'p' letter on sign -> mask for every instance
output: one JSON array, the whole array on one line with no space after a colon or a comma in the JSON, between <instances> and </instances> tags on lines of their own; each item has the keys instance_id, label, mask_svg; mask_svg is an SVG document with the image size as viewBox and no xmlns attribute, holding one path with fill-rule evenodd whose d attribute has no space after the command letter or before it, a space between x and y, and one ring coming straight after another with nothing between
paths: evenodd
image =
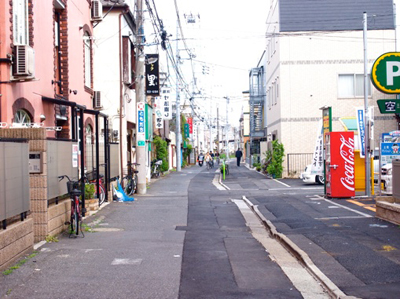
<instances>
[{"instance_id":1,"label":"'p' letter on sign","mask_svg":"<svg viewBox=\"0 0 400 299\"><path fill-rule=\"evenodd\" d=\"M384 93L391 94L400 93L400 52L390 52L382 55L375 61L372 68L371 79L372 82L376 88Z\"/></svg>"}]
</instances>

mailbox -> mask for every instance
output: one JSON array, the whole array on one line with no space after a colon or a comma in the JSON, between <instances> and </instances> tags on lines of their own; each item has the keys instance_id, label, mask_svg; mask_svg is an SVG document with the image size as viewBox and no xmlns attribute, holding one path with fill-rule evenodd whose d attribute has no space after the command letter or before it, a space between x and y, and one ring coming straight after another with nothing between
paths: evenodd
<instances>
[{"instance_id":1,"label":"mailbox","mask_svg":"<svg viewBox=\"0 0 400 299\"><path fill-rule=\"evenodd\" d=\"M43 161L42 157L43 153L41 152L29 152L29 173L42 173L43 165Z\"/></svg>"}]
</instances>

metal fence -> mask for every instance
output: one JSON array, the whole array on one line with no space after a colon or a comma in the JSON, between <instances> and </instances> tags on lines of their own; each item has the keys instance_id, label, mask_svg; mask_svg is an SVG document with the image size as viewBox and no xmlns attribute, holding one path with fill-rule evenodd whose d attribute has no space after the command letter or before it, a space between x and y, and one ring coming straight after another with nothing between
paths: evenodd
<instances>
[{"instance_id":1,"label":"metal fence","mask_svg":"<svg viewBox=\"0 0 400 299\"><path fill-rule=\"evenodd\" d=\"M26 212L30 209L29 186L29 179L28 158L29 156L28 141L24 139L4 141L6 140L0 140L0 219L3 223L3 229L6 225L5 219L21 214L21 220L26 216Z\"/></svg>"},{"instance_id":2,"label":"metal fence","mask_svg":"<svg viewBox=\"0 0 400 299\"><path fill-rule=\"evenodd\" d=\"M289 177L299 177L300 173L304 171L305 167L312 162L313 153L291 153L287 155L287 173Z\"/></svg>"}]
</instances>

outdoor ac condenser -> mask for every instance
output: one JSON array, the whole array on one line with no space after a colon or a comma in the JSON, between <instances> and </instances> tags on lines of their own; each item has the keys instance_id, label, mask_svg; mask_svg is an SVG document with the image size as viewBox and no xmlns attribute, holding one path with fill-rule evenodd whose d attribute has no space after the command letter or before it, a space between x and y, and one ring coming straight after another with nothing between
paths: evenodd
<instances>
[{"instance_id":1,"label":"outdoor ac condenser","mask_svg":"<svg viewBox=\"0 0 400 299\"><path fill-rule=\"evenodd\" d=\"M13 68L13 76L18 77L22 76L29 77L34 77L34 49L27 45L16 45L15 44L14 49L15 60Z\"/></svg>"},{"instance_id":2,"label":"outdoor ac condenser","mask_svg":"<svg viewBox=\"0 0 400 299\"><path fill-rule=\"evenodd\" d=\"M91 3L91 17L92 21L98 21L102 20L103 16L102 7L102 3L99 1L101 0L92 0Z\"/></svg>"}]
</instances>

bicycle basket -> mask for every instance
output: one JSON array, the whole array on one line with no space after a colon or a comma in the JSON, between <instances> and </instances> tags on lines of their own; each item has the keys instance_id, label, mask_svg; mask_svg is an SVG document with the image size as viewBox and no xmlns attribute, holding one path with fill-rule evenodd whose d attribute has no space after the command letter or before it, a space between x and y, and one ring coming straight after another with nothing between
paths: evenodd
<instances>
[{"instance_id":1,"label":"bicycle basket","mask_svg":"<svg viewBox=\"0 0 400 299\"><path fill-rule=\"evenodd\" d=\"M75 193L73 191L74 189L79 190L79 183L77 182L72 181L68 181L67 184L67 190L69 194Z\"/></svg>"},{"instance_id":2,"label":"bicycle basket","mask_svg":"<svg viewBox=\"0 0 400 299\"><path fill-rule=\"evenodd\" d=\"M90 181L92 181L96 179L96 172L94 171L89 171L91 172L87 172L86 175L87 179Z\"/></svg>"}]
</instances>

